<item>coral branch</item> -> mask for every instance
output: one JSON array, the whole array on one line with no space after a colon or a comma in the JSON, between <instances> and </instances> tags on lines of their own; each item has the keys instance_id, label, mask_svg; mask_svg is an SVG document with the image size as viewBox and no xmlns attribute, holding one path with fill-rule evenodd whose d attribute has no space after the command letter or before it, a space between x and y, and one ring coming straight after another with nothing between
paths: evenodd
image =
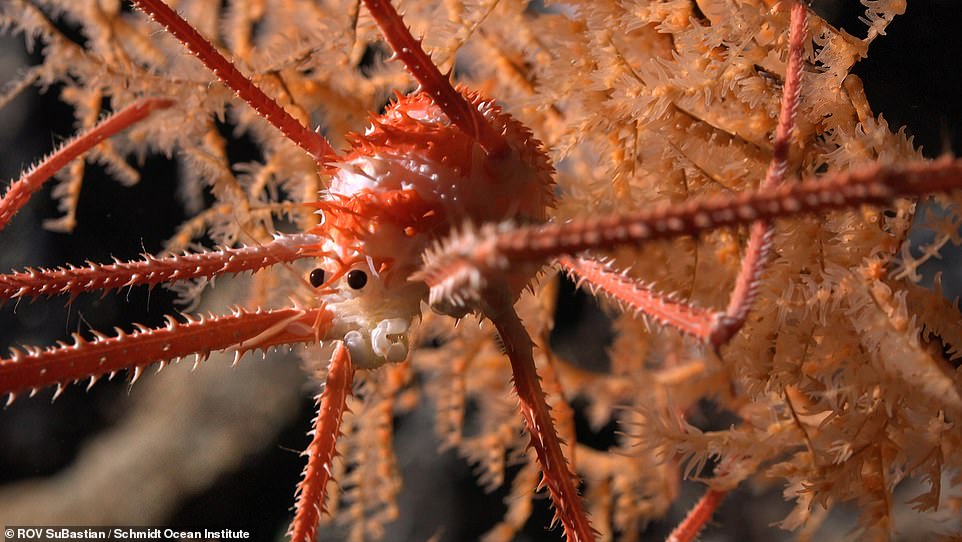
<instances>
[{"instance_id":1,"label":"coral branch","mask_svg":"<svg viewBox=\"0 0 962 542\"><path fill-rule=\"evenodd\" d=\"M577 489L575 475L570 471L562 449L536 369L532 355L533 343L513 308L505 289L490 289L484 303L484 314L494 323L512 367L515 389L520 401L519 407L530 436L530 446L535 449L544 476L539 487L547 486L556 510L555 519L561 521L568 540L578 542L593 541L595 536Z\"/></svg>"},{"instance_id":2,"label":"coral branch","mask_svg":"<svg viewBox=\"0 0 962 542\"><path fill-rule=\"evenodd\" d=\"M51 348L24 347L25 352L12 347L10 359L0 359L0 394L9 393L8 404L20 392L27 389L35 390L46 386L58 385L58 394L65 384L89 378L92 385L100 376L125 369L133 369L133 380L138 377L143 367L154 362L164 363L193 354L200 360L206 358L210 352L234 348L238 356L253 349L302 342L310 342L324 337L330 322L330 313L323 309L288 309L250 312L238 309L228 316L186 317L184 323L168 315L166 327L152 329L137 325L137 331L130 333L117 330L117 336L111 338L95 331L93 340L85 340L78 334L73 334L74 344L61 343Z\"/></svg>"},{"instance_id":3,"label":"coral branch","mask_svg":"<svg viewBox=\"0 0 962 542\"><path fill-rule=\"evenodd\" d=\"M303 478L296 489L295 517L288 532L293 542L312 542L315 538L317 524L324 507L327 483L332 475L336 441L340 433L340 425L345 410L347 397L351 394L354 372L348 349L343 342L339 342L331 358L324 390L317 398L319 412L314 422L313 439L304 454L308 456L308 461L303 474Z\"/></svg>"},{"instance_id":4,"label":"coral branch","mask_svg":"<svg viewBox=\"0 0 962 542\"><path fill-rule=\"evenodd\" d=\"M614 272L601 263L583 258L561 257L558 262L570 273L627 306L637 314L642 313L712 345L717 348L727 343L744 324L757 292L762 272L770 249L773 229L769 221L757 220L751 224L749 239L726 311L716 313L681 302L659 293L631 278ZM773 146L773 155L765 178L759 186L760 190L771 189L781 184L787 171L792 129L799 103L802 60L804 49L806 7L797 1L792 7L788 62L783 96Z\"/></svg>"},{"instance_id":5,"label":"coral branch","mask_svg":"<svg viewBox=\"0 0 962 542\"><path fill-rule=\"evenodd\" d=\"M225 248L214 251L198 253L188 253L160 258L149 255L144 255L144 260L103 265L91 263L85 268L69 267L53 269L31 269L0 276L0 304L6 299L41 296L68 295L72 298L83 292L115 289L139 285L153 286L160 283L174 282L202 277L209 278L223 274L253 271L278 263L294 261L304 257L300 248L318 242L313 235L298 235L280 236L267 244L237 248Z\"/></svg>"},{"instance_id":6,"label":"coral branch","mask_svg":"<svg viewBox=\"0 0 962 542\"><path fill-rule=\"evenodd\" d=\"M173 10L160 0L131 0L135 4L180 41L193 54L217 77L264 118L281 131L284 135L311 155L319 165L336 160L337 154L324 137L304 126L274 100L268 96L228 60L216 50L214 46Z\"/></svg>"},{"instance_id":7,"label":"coral branch","mask_svg":"<svg viewBox=\"0 0 962 542\"><path fill-rule=\"evenodd\" d=\"M506 147L505 139L493 129L480 112L452 87L447 77L441 74L430 58L424 51L419 40L415 39L397 12L388 0L364 0L365 5L378 25L395 54L407 68L423 89L444 112L456 126L475 139L489 155L498 156Z\"/></svg>"},{"instance_id":8,"label":"coral branch","mask_svg":"<svg viewBox=\"0 0 962 542\"><path fill-rule=\"evenodd\" d=\"M88 131L79 135L70 141L12 184L0 200L0 230L3 230L9 221L29 199L33 193L40 189L45 182L73 160L108 138L147 117L155 110L167 108L175 103L171 100L159 98L150 98L137 101L104 119Z\"/></svg>"}]
</instances>

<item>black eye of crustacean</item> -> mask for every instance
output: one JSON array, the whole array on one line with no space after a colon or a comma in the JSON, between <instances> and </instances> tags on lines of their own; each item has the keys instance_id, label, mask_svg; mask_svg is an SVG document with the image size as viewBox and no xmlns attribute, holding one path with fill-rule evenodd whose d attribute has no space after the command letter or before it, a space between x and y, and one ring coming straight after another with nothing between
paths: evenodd
<instances>
[{"instance_id":1,"label":"black eye of crustacean","mask_svg":"<svg viewBox=\"0 0 962 542\"><path fill-rule=\"evenodd\" d=\"M347 282L349 286L353 289L358 290L362 289L366 284L368 279L367 275L364 271L358 270L353 270L347 273Z\"/></svg>"},{"instance_id":2,"label":"black eye of crustacean","mask_svg":"<svg viewBox=\"0 0 962 542\"><path fill-rule=\"evenodd\" d=\"M324 269L316 268L310 272L309 279L311 285L316 288L320 287L325 281L325 273Z\"/></svg>"}]
</instances>

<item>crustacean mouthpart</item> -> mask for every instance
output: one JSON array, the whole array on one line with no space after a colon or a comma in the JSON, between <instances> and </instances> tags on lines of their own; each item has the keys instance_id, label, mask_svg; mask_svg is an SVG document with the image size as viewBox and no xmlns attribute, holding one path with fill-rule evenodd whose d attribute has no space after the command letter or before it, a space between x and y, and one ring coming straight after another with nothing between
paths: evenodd
<instances>
[{"instance_id":1,"label":"crustacean mouthpart","mask_svg":"<svg viewBox=\"0 0 962 542\"><path fill-rule=\"evenodd\" d=\"M410 322L401 318L382 319L367 335L358 330L351 330L345 334L344 341L351 353L352 361L359 367L370 366L374 367L389 363L397 363L406 359L408 355L408 337L407 332L410 326Z\"/></svg>"}]
</instances>

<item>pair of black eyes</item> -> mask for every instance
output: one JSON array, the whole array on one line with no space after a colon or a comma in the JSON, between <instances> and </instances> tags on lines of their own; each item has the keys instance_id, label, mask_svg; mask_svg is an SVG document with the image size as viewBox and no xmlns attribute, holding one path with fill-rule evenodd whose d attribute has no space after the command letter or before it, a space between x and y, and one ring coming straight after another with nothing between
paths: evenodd
<instances>
[{"instance_id":1,"label":"pair of black eyes","mask_svg":"<svg viewBox=\"0 0 962 542\"><path fill-rule=\"evenodd\" d=\"M368 278L366 272L356 269L348 272L346 276L347 282L352 289L359 290L363 288L367 283ZM312 286L317 288L324 284L326 272L321 268L317 268L312 270L309 276L309 281Z\"/></svg>"}]
</instances>

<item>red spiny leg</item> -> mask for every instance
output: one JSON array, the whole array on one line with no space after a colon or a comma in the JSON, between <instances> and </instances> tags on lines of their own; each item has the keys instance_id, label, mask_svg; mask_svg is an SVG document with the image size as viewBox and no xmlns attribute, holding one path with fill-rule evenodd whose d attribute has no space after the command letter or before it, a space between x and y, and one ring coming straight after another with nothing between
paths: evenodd
<instances>
[{"instance_id":1,"label":"red spiny leg","mask_svg":"<svg viewBox=\"0 0 962 542\"><path fill-rule=\"evenodd\" d=\"M760 191L780 185L787 171L791 137L800 100L800 88L806 29L807 9L801 2L797 1L792 4L789 40L789 52L778 123L773 144L773 154L766 176L759 186ZM767 221L752 222L744 256L726 311L717 319L711 337L711 343L717 348L726 343L742 328L756 296L765 262L770 251L773 232L771 223Z\"/></svg>"},{"instance_id":2,"label":"red spiny leg","mask_svg":"<svg viewBox=\"0 0 962 542\"><path fill-rule=\"evenodd\" d=\"M171 100L159 98L148 98L133 103L104 119L87 132L78 135L32 169L11 185L0 200L0 230L3 230L9 221L29 199L47 180L73 160L103 141L150 115L155 110L167 108L175 103Z\"/></svg>"},{"instance_id":3,"label":"red spiny leg","mask_svg":"<svg viewBox=\"0 0 962 542\"><path fill-rule=\"evenodd\" d=\"M336 441L340 433L340 426L346 406L347 397L351 394L354 372L349 352L344 343L339 342L332 356L324 389L317 399L319 411L314 423L313 438L305 453L309 458L303 474L303 478L297 487L294 519L288 531L292 542L314 542L317 525L325 504L326 492L326 485L332 476L332 464L335 454Z\"/></svg>"},{"instance_id":4,"label":"red spiny leg","mask_svg":"<svg viewBox=\"0 0 962 542\"><path fill-rule=\"evenodd\" d=\"M579 285L586 283L594 294L602 293L621 303L626 311L644 315L663 325L667 325L704 342L709 342L716 317L716 313L673 298L658 292L634 278L613 270L605 263L595 259L583 257L561 256L557 259L561 267L570 274Z\"/></svg>"},{"instance_id":5,"label":"red spiny leg","mask_svg":"<svg viewBox=\"0 0 962 542\"><path fill-rule=\"evenodd\" d=\"M782 183L787 170L792 133L800 100L802 68L806 30L807 8L798 0L792 3L789 33L789 50L778 121L773 143L773 154L765 177L759 186L760 191L773 188ZM766 261L771 248L773 229L770 221L757 220L751 224L749 237L739 271L726 310L714 316L708 341L716 350L728 343L743 326L756 297ZM711 518L728 491L708 488L704 496L667 539L671 542L691 542Z\"/></svg>"},{"instance_id":6,"label":"red spiny leg","mask_svg":"<svg viewBox=\"0 0 962 542\"><path fill-rule=\"evenodd\" d=\"M281 236L266 244L237 248L226 248L216 251L159 257L145 255L144 260L103 265L91 263L81 268L71 267L52 269L30 269L0 276L0 304L9 299L15 298L62 295L68 295L72 298L83 292L116 289L138 285L153 286L157 284L246 271L254 271L274 264L294 261L304 257L301 248L317 243L316 237L306 234Z\"/></svg>"},{"instance_id":7,"label":"red spiny leg","mask_svg":"<svg viewBox=\"0 0 962 542\"><path fill-rule=\"evenodd\" d=\"M233 64L217 51L215 47L161 0L132 0L132 2L173 35L216 76L254 109L260 115L277 128L288 138L310 154L318 164L322 165L338 158L336 152L322 136L304 126L237 69Z\"/></svg>"},{"instance_id":8,"label":"red spiny leg","mask_svg":"<svg viewBox=\"0 0 962 542\"><path fill-rule=\"evenodd\" d=\"M434 101L457 127L477 141L489 156L499 156L506 148L506 143L503 137L495 131L479 111L468 103L463 96L452 87L447 77L442 74L424 51L419 40L414 38L389 0L363 0L366 6L395 54L402 62L424 91L428 93Z\"/></svg>"},{"instance_id":9,"label":"red spiny leg","mask_svg":"<svg viewBox=\"0 0 962 542\"><path fill-rule=\"evenodd\" d=\"M238 309L228 316L188 317L183 323L168 315L167 327L151 329L141 326L131 333L118 332L117 336L111 337L95 332L93 340L85 340L75 333L73 345L62 343L50 348L24 347L26 353L13 347L10 359L0 359L0 394L9 394L8 404L20 392L55 385L61 390L65 384L89 378L91 386L100 376L131 368L134 381L138 377L143 367L155 362L163 363L193 354L200 360L213 351L235 349L240 354L254 349L301 342L314 342L325 337L332 315L324 309L288 309L250 312Z\"/></svg>"},{"instance_id":10,"label":"red spiny leg","mask_svg":"<svg viewBox=\"0 0 962 542\"><path fill-rule=\"evenodd\" d=\"M513 308L510 296L504 294L505 289L490 289L482 303L484 315L494 323L512 367L514 386L519 398L519 404L530 438L530 446L535 449L542 471L542 481L539 487L547 486L556 511L555 519L561 521L568 540L575 542L595 541L596 533L591 526L582 501L578 493L575 475L569 470L540 381L533 358L533 342Z\"/></svg>"},{"instance_id":11,"label":"red spiny leg","mask_svg":"<svg viewBox=\"0 0 962 542\"><path fill-rule=\"evenodd\" d=\"M962 189L962 161L944 158L933 162L921 162L898 166L874 165L851 171L829 174L795 184L784 184L775 188L723 196L642 210L622 215L577 220L565 223L515 227L491 224L457 233L426 254L424 267L411 278L424 281L431 289L431 303L439 299L478 300L480 287L489 279L503 275L511 266L530 265L539 266L549 258L624 245L637 245L648 241L695 234L713 229L803 214L855 207L862 204L885 204L899 197L921 195Z\"/></svg>"},{"instance_id":12,"label":"red spiny leg","mask_svg":"<svg viewBox=\"0 0 962 542\"><path fill-rule=\"evenodd\" d=\"M704 496L700 499L682 522L670 534L665 542L690 542L694 541L706 523L710 520L714 513L725 497L726 492L712 489L708 489Z\"/></svg>"}]
</instances>

